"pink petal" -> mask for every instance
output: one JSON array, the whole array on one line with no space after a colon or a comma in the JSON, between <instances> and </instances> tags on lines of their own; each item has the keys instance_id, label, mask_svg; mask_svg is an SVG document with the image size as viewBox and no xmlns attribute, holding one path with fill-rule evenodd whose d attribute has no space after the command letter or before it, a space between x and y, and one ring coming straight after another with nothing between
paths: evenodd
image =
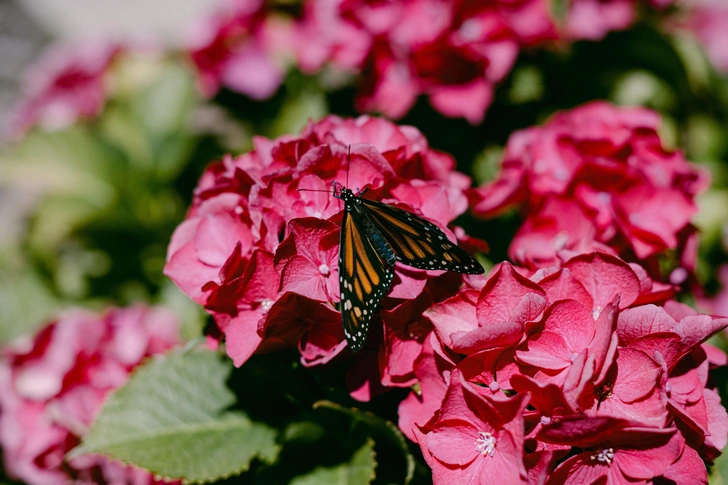
<instances>
[{"instance_id":1,"label":"pink petal","mask_svg":"<svg viewBox=\"0 0 728 485\"><path fill-rule=\"evenodd\" d=\"M585 288L593 298L595 309L603 309L619 295L620 308L627 308L639 297L640 285L639 279L627 264L615 257L597 252L589 254L575 257L566 263L565 267L569 269L572 274Z\"/></svg>"},{"instance_id":2,"label":"pink petal","mask_svg":"<svg viewBox=\"0 0 728 485\"><path fill-rule=\"evenodd\" d=\"M468 120L471 124L476 125L482 121L486 110L491 103L493 98L493 86L484 79L476 79L467 84L438 86L429 92L429 96L430 102L435 109L446 116L455 118L462 117Z\"/></svg>"},{"instance_id":3,"label":"pink petal","mask_svg":"<svg viewBox=\"0 0 728 485\"><path fill-rule=\"evenodd\" d=\"M644 353L640 351L627 348L623 348L619 350L617 358L617 378L612 391L623 401L629 403L646 396L653 391L659 383L658 379L662 372L661 366L651 358Z\"/></svg>"},{"instance_id":4,"label":"pink petal","mask_svg":"<svg viewBox=\"0 0 728 485\"><path fill-rule=\"evenodd\" d=\"M680 438L676 432L670 436L668 435L662 436L650 442L650 445L636 449L621 449L615 457L614 464L618 464L619 467L626 476L632 479L650 479L660 475L671 464L678 458L680 451ZM669 441L664 439L669 437Z\"/></svg>"},{"instance_id":5,"label":"pink petal","mask_svg":"<svg viewBox=\"0 0 728 485\"><path fill-rule=\"evenodd\" d=\"M544 332L528 340L526 350L517 350L516 354L519 362L543 369L558 370L564 369L571 365L572 361L572 353L570 347L561 335L551 332Z\"/></svg>"},{"instance_id":6,"label":"pink petal","mask_svg":"<svg viewBox=\"0 0 728 485\"><path fill-rule=\"evenodd\" d=\"M262 341L261 337L258 333L258 324L263 316L260 311L241 311L239 315L231 320L224 330L227 354L232 358L236 367L240 367L244 363L253 355Z\"/></svg>"},{"instance_id":7,"label":"pink petal","mask_svg":"<svg viewBox=\"0 0 728 485\"><path fill-rule=\"evenodd\" d=\"M462 421L440 421L438 425L434 427L432 431L427 434L427 446L434 457L443 462L452 465L467 465L480 455L476 449L476 443L479 436L479 432L493 432L494 430L486 425L482 427L484 429L475 429L470 423Z\"/></svg>"}]
</instances>

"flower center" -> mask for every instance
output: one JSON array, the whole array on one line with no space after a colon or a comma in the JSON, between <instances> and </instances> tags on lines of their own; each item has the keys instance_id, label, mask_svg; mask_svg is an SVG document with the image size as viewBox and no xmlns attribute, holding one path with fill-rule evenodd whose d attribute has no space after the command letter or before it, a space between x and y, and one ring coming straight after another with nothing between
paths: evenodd
<instances>
[{"instance_id":1,"label":"flower center","mask_svg":"<svg viewBox=\"0 0 728 485\"><path fill-rule=\"evenodd\" d=\"M329 266L325 264L321 264L318 269L319 269L319 271L323 276L327 276L330 274L330 270Z\"/></svg>"},{"instance_id":2,"label":"flower center","mask_svg":"<svg viewBox=\"0 0 728 485\"><path fill-rule=\"evenodd\" d=\"M614 451L612 447L608 449L603 449L595 455L590 456L591 460L595 460L600 462L609 465L611 464L614 456Z\"/></svg>"},{"instance_id":3,"label":"flower center","mask_svg":"<svg viewBox=\"0 0 728 485\"><path fill-rule=\"evenodd\" d=\"M459 31L464 40L468 41L472 41L478 38L482 34L482 30L478 22L471 19L467 19L460 27Z\"/></svg>"},{"instance_id":4,"label":"flower center","mask_svg":"<svg viewBox=\"0 0 728 485\"><path fill-rule=\"evenodd\" d=\"M476 451L480 453L484 456L494 456L495 451L496 439L491 433L487 432L479 432L479 438L475 441L476 447Z\"/></svg>"},{"instance_id":5,"label":"flower center","mask_svg":"<svg viewBox=\"0 0 728 485\"><path fill-rule=\"evenodd\" d=\"M597 306L594 307L592 313L593 319L596 320L598 319L601 313L602 309L602 307L597 305Z\"/></svg>"},{"instance_id":6,"label":"flower center","mask_svg":"<svg viewBox=\"0 0 728 485\"><path fill-rule=\"evenodd\" d=\"M269 311L273 304L273 300L269 299L265 299L261 301L260 306L261 311L265 314Z\"/></svg>"}]
</instances>

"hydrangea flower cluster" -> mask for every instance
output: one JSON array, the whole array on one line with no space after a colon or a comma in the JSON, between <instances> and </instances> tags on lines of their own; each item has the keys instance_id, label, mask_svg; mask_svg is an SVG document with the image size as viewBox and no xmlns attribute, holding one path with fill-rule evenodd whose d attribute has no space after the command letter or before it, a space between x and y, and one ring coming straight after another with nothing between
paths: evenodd
<instances>
[{"instance_id":1,"label":"hydrangea flower cluster","mask_svg":"<svg viewBox=\"0 0 728 485\"><path fill-rule=\"evenodd\" d=\"M455 171L453 157L431 149L417 129L366 116L354 120L330 116L308 125L300 135L275 139L254 138L254 151L235 157L229 156L209 167L199 181L188 217L176 230L169 246L165 273L190 297L210 312L225 340L227 352L240 367L253 353L298 346L304 366L326 363L346 347L340 314L334 307L339 301L338 251L342 203L331 195L332 183L347 184L353 190L370 187L367 197L413 210L444 228L467 209L470 178ZM405 386L413 383L412 365L431 326L420 318L423 310L433 302L454 294L462 276L398 266L390 293L383 303L384 343L379 376L362 378L352 377L352 388L361 390L360 398L366 398L379 384ZM372 353L376 357L377 348L359 353L361 359Z\"/></svg>"},{"instance_id":2,"label":"hydrangea flower cluster","mask_svg":"<svg viewBox=\"0 0 728 485\"><path fill-rule=\"evenodd\" d=\"M328 61L340 69L362 73L361 89L356 103L361 111L377 111L394 118L402 117L412 106L419 95L427 95L433 107L446 116L463 117L474 124L479 123L492 100L494 85L504 79L511 69L521 47L536 44L556 37L556 31L548 12L547 3L540 0L500 0L492 2L447 2L436 0L414 0L387 2L364 2L312 0L303 3L304 13L296 32L296 48L299 65L304 72L316 72Z\"/></svg>"},{"instance_id":3,"label":"hydrangea flower cluster","mask_svg":"<svg viewBox=\"0 0 728 485\"><path fill-rule=\"evenodd\" d=\"M660 477L680 483L708 483L704 461L712 462L728 440L728 416L708 378L709 368L727 363L725 353L703 342L728 325L728 318L701 315L662 292L655 292L649 279L618 258L598 251L573 257L560 266L543 269L526 278L508 263L502 263L488 279L473 276L463 291L424 312L435 327L415 365L420 388L400 404L400 429L419 444L433 472L434 483L594 483L642 483Z\"/></svg>"},{"instance_id":4,"label":"hydrangea flower cluster","mask_svg":"<svg viewBox=\"0 0 728 485\"><path fill-rule=\"evenodd\" d=\"M28 69L23 82L23 101L17 106L11 121L11 129L16 136L20 136L32 127L37 125L50 130L64 128L81 119L93 118L101 112L107 97L107 84L104 79L110 64L121 51L115 46L93 43L75 47L58 45L48 49L41 58Z\"/></svg>"},{"instance_id":5,"label":"hydrangea flower cluster","mask_svg":"<svg viewBox=\"0 0 728 485\"><path fill-rule=\"evenodd\" d=\"M29 484L103 483L131 483L140 485L158 482L149 473L95 456L84 456L65 461L65 454L79 443L108 394L126 381L132 369L146 357L163 352L179 343L179 325L175 316L167 310L139 306L110 310L100 315L78 310L66 313L45 327L35 336L26 338L4 348L0 364L0 436L5 470L9 476Z\"/></svg>"},{"instance_id":6,"label":"hydrangea flower cluster","mask_svg":"<svg viewBox=\"0 0 728 485\"><path fill-rule=\"evenodd\" d=\"M556 115L543 126L531 128L514 133L508 141L499 177L472 192L473 210L479 216L493 216L510 207L519 206L526 220L510 245L509 254L513 261L532 269L549 266L575 253L589 252L596 249L618 255L629 261L639 261L652 275L656 269L656 256L676 249L678 253L678 267L671 276L671 283L680 284L693 272L696 256L695 231L689 222L698 209L694 199L710 183L707 172L688 162L680 152L664 149L658 133L659 114L643 108L619 108L604 102L595 102Z\"/></svg>"},{"instance_id":7,"label":"hydrangea flower cluster","mask_svg":"<svg viewBox=\"0 0 728 485\"><path fill-rule=\"evenodd\" d=\"M191 39L190 54L199 72L203 91L212 96L221 85L260 100L272 95L282 82L281 64L272 59L283 52L294 53L299 68L308 73L319 73L326 64L360 76L356 106L362 112L380 112L391 118L400 118L410 110L420 95L426 95L434 109L449 117L462 117L474 124L480 123L493 99L494 87L507 76L521 50L559 40L602 39L609 31L627 29L636 17L636 2L632 0L576 0L570 3L564 25L558 27L545 0L500 0L489 2L450 2L438 0L400 0L388 2L334 0L307 0L302 3L302 13L293 26L282 21L275 6L267 5L261 0L228 0L224 11L200 24ZM662 8L672 0L653 0L651 6Z\"/></svg>"}]
</instances>

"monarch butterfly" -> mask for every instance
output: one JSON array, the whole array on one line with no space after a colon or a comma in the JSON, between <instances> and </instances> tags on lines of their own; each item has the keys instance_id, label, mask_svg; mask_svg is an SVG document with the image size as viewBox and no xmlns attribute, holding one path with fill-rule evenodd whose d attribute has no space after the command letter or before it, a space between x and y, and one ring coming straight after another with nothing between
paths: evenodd
<instances>
[{"instance_id":1,"label":"monarch butterfly","mask_svg":"<svg viewBox=\"0 0 728 485\"><path fill-rule=\"evenodd\" d=\"M426 270L444 270L470 274L484 274L484 268L471 256L449 240L445 234L434 224L412 213L381 202L363 198L368 188L356 193L343 186L337 194L337 185L334 181L334 196L344 202L344 210L340 236L339 261L340 305L344 331L350 349L355 352L363 347L372 318L378 312L381 301L386 294L393 280L395 262Z\"/></svg>"}]
</instances>

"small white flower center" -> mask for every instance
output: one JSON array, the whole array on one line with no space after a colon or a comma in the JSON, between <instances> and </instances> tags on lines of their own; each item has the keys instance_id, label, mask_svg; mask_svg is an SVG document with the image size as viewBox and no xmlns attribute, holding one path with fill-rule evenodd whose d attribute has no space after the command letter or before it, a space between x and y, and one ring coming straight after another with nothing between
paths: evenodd
<instances>
[{"instance_id":1,"label":"small white flower center","mask_svg":"<svg viewBox=\"0 0 728 485\"><path fill-rule=\"evenodd\" d=\"M614 456L614 451L612 447L608 449L604 449L595 455L590 456L591 460L595 460L600 462L609 465L611 464Z\"/></svg>"},{"instance_id":2,"label":"small white flower center","mask_svg":"<svg viewBox=\"0 0 728 485\"><path fill-rule=\"evenodd\" d=\"M472 19L464 21L459 30L459 31L464 40L468 41L472 41L478 38L482 34L482 30L478 22Z\"/></svg>"},{"instance_id":3,"label":"small white flower center","mask_svg":"<svg viewBox=\"0 0 728 485\"><path fill-rule=\"evenodd\" d=\"M262 301L261 300L260 308L261 310L264 314L268 312L272 306L274 302L270 299L266 299Z\"/></svg>"},{"instance_id":4,"label":"small white flower center","mask_svg":"<svg viewBox=\"0 0 728 485\"><path fill-rule=\"evenodd\" d=\"M327 276L330 274L330 270L329 266L325 264L321 264L318 269L319 269L319 271L323 276Z\"/></svg>"},{"instance_id":5,"label":"small white flower center","mask_svg":"<svg viewBox=\"0 0 728 485\"><path fill-rule=\"evenodd\" d=\"M495 452L496 438L489 432L479 432L479 438L475 441L476 447L476 451L480 453L484 456L488 455L490 457L494 456Z\"/></svg>"},{"instance_id":6,"label":"small white flower center","mask_svg":"<svg viewBox=\"0 0 728 485\"><path fill-rule=\"evenodd\" d=\"M599 317L603 308L600 306L596 306L593 308L592 315L594 320L597 320Z\"/></svg>"},{"instance_id":7,"label":"small white flower center","mask_svg":"<svg viewBox=\"0 0 728 485\"><path fill-rule=\"evenodd\" d=\"M552 241L553 250L560 251L566 248L569 242L569 237L567 233L562 231L555 235Z\"/></svg>"}]
</instances>

